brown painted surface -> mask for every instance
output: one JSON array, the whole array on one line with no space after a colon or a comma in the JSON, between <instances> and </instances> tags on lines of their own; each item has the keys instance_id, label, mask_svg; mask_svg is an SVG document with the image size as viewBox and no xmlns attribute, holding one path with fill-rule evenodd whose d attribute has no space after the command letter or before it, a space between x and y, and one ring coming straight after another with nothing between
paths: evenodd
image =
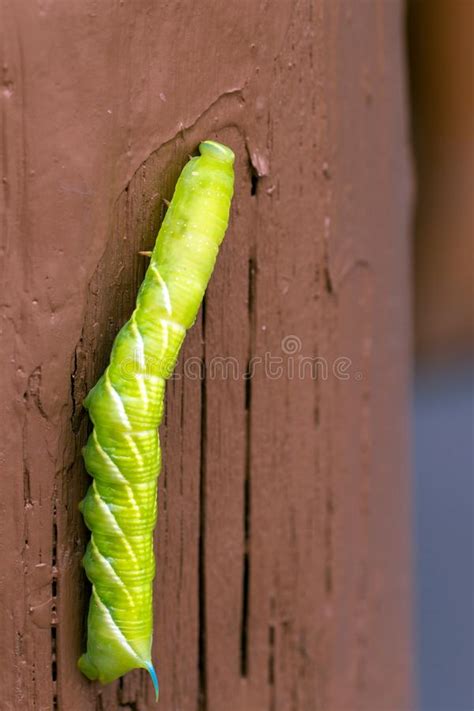
<instances>
[{"instance_id":1,"label":"brown painted surface","mask_svg":"<svg viewBox=\"0 0 474 711\"><path fill-rule=\"evenodd\" d=\"M408 180L401 5L397 2L238 2L82 2L54 3L3 2L2 161L2 430L0 496L0 607L1 709L70 710L153 709L151 683L138 671L104 689L90 683L76 670L89 592L80 565L87 537L77 506L88 484L80 454L89 427L80 403L105 366L114 335L130 313L146 262L137 252L150 247L179 171L201 138L216 136L237 151L236 193L231 224L201 315L187 340L175 380L170 383L162 437L165 464L160 480L154 649L162 688L160 707L166 711L408 711L411 707L410 586L407 439L407 385L409 377ZM233 371L223 378L217 357L233 357ZM304 357L318 357L316 379ZM198 377L202 357L206 378Z\"/></svg>"}]
</instances>

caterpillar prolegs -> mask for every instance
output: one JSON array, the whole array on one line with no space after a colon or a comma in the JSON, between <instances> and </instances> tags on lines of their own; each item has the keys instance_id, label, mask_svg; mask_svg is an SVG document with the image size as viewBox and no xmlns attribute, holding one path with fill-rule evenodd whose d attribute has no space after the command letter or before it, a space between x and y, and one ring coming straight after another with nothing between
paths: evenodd
<instances>
[{"instance_id":1,"label":"caterpillar prolegs","mask_svg":"<svg viewBox=\"0 0 474 711\"><path fill-rule=\"evenodd\" d=\"M85 465L93 480L80 507L91 535L83 561L92 589L88 618L87 650L79 659L79 668L88 677L106 684L136 667L149 670L158 697L158 683L151 657L153 625L152 587L155 570L153 535L157 513L157 485L161 455L157 430L163 415L166 380L172 373L187 330L193 325L215 263L228 223L234 178L233 170L234 154L228 147L213 141L205 141L199 145L200 156L190 159L181 174L161 228L131 317L116 336L108 367L84 400L94 427L83 450Z\"/></svg>"}]
</instances>

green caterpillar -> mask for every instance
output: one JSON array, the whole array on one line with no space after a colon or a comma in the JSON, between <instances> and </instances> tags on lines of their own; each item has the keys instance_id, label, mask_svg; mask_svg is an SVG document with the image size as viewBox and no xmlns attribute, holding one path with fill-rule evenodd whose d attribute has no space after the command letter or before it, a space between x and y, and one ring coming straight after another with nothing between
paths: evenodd
<instances>
[{"instance_id":1,"label":"green caterpillar","mask_svg":"<svg viewBox=\"0 0 474 711\"><path fill-rule=\"evenodd\" d=\"M88 618L87 651L79 658L78 667L90 679L108 683L135 668L148 669L158 698L158 682L151 658L153 623L152 586L155 570L153 535L157 513L157 479L160 469L160 446L157 432L164 410L165 381L172 373L187 330L193 325L214 267L217 254L227 228L234 181L234 154L228 147L213 141L205 141L199 145L200 156L192 158L183 169L157 239L145 277L138 294L135 311L115 338L108 367L84 400L94 427L83 451L85 465L93 480L80 507L91 536L83 561L92 589Z\"/></svg>"}]
</instances>

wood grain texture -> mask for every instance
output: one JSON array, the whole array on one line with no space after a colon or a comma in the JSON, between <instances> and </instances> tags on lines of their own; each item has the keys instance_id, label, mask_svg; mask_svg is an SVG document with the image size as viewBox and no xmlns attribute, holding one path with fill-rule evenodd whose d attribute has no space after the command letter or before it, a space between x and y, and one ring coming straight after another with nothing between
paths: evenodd
<instances>
[{"instance_id":1,"label":"wood grain texture","mask_svg":"<svg viewBox=\"0 0 474 711\"><path fill-rule=\"evenodd\" d=\"M140 670L105 688L89 683L75 668L84 643L84 624L89 592L80 563L88 536L76 507L88 484L80 454L89 426L81 402L106 365L114 336L131 311L146 264L138 252L150 248L180 170L201 139L215 136L236 150L236 191L230 226L201 314L185 345L175 378L170 382L162 437L164 466L159 483L154 651L161 682L160 708L169 711L408 711L411 707L409 479L407 421L410 352L408 214L410 183L407 157L401 3L319 0L220 4L142 0L135 3L74 1L64 4L3 1L2 162L2 420L0 511L2 709L101 711L154 708L150 682Z\"/></svg>"}]
</instances>

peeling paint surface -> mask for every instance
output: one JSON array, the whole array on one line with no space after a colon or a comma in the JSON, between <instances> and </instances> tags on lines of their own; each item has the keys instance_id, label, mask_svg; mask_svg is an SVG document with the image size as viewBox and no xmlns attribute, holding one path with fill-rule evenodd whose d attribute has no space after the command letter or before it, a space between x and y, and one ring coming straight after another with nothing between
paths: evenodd
<instances>
[{"instance_id":1,"label":"peeling paint surface","mask_svg":"<svg viewBox=\"0 0 474 711\"><path fill-rule=\"evenodd\" d=\"M410 351L408 217L410 182L406 127L401 2L320 0L228 3L159 1L92 0L7 2L2 5L1 153L2 168L0 268L1 298L1 410L4 426L0 448L0 613L3 709L93 711L154 708L152 688L140 670L103 689L85 680L75 666L84 645L84 626L89 590L81 566L87 536L77 506L88 485L80 453L89 429L81 402L106 365L114 336L130 314L146 266L140 252L150 249L181 168L202 138L218 138L236 151L236 191L230 230L203 308L186 342L175 379L169 384L163 438L164 469L160 477L154 648L162 689L160 706L167 711L328 711L411 708L409 505L407 416ZM266 352L291 362L281 345L297 337L292 367L303 357L350 358L350 377L272 377L257 367L250 377L209 377L216 358L232 357L245 375ZM184 377L190 362L208 377Z\"/></svg>"}]
</instances>

